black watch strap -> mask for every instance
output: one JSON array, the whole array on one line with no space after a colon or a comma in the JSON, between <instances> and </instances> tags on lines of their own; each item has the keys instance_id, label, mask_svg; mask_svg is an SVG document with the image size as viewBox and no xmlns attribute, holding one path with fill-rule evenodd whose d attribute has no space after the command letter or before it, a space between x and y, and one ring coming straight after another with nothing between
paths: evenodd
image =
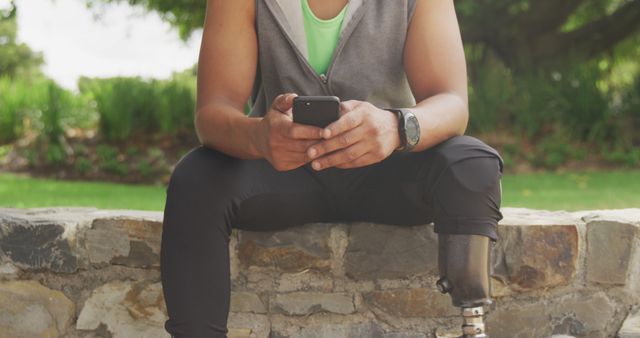
<instances>
[{"instance_id":1,"label":"black watch strap","mask_svg":"<svg viewBox=\"0 0 640 338\"><path fill-rule=\"evenodd\" d=\"M398 123L398 132L400 140L400 144L399 148L396 149L396 151L402 151L406 149L407 147L407 139L405 125L405 120L403 111L400 109L393 109L389 108L391 109L385 109L387 110L394 113L396 116Z\"/></svg>"}]
</instances>

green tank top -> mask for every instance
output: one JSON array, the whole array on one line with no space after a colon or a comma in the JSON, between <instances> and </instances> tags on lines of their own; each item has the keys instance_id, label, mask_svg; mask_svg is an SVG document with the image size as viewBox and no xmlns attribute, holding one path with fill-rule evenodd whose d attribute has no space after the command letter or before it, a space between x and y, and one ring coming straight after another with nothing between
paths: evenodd
<instances>
[{"instance_id":1,"label":"green tank top","mask_svg":"<svg viewBox=\"0 0 640 338\"><path fill-rule=\"evenodd\" d=\"M303 12L304 27L307 41L308 57L309 63L318 74L324 74L327 70L332 59L333 54L340 36L341 27L348 5L343 8L337 16L331 19L325 20L320 19L313 13L308 4L308 0L301 0Z\"/></svg>"}]
</instances>

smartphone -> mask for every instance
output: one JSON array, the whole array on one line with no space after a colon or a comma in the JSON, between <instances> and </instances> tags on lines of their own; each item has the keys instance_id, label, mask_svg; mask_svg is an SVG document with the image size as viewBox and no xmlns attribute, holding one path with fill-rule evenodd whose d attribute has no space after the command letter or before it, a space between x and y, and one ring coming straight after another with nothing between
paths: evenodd
<instances>
[{"instance_id":1,"label":"smartphone","mask_svg":"<svg viewBox=\"0 0 640 338\"><path fill-rule=\"evenodd\" d=\"M298 123L312 125L323 128L338 119L339 113L340 99L335 96L296 96L293 101L293 122Z\"/></svg>"}]
</instances>

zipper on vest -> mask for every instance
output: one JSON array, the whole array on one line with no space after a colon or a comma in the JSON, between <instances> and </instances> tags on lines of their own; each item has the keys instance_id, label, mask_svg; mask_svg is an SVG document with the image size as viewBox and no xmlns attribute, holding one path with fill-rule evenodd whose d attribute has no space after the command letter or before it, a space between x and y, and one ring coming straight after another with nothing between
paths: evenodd
<instances>
[{"instance_id":1,"label":"zipper on vest","mask_svg":"<svg viewBox=\"0 0 640 338\"><path fill-rule=\"evenodd\" d=\"M285 38L289 43L291 47L298 56L302 63L304 68L306 68L320 83L326 95L334 95L329 84L329 75L335 63L338 56L344 47L348 39L359 21L364 14L364 7L366 6L366 2L359 7L350 20L348 31L341 36L338 41L338 45L335 50L326 73L318 74L309 62L292 39L286 28L278 18L274 16L275 21L280 28Z\"/></svg>"},{"instance_id":2,"label":"zipper on vest","mask_svg":"<svg viewBox=\"0 0 640 338\"><path fill-rule=\"evenodd\" d=\"M313 68L310 64L308 60L302 53L292 39L283 24L275 17L275 21L282 31L285 38L289 43L294 52L298 57L304 68L314 76L320 83L322 88L326 95L334 95L329 91L328 84L328 78L326 74L318 74Z\"/></svg>"},{"instance_id":3,"label":"zipper on vest","mask_svg":"<svg viewBox=\"0 0 640 338\"><path fill-rule=\"evenodd\" d=\"M321 75L321 81L327 85L327 91L333 95L331 87L329 83L328 79L333 69L339 55L340 55L357 24L364 14L364 7L367 5L366 2L361 4L361 5L353 15L347 27L343 30L339 39L330 63L325 73Z\"/></svg>"}]
</instances>

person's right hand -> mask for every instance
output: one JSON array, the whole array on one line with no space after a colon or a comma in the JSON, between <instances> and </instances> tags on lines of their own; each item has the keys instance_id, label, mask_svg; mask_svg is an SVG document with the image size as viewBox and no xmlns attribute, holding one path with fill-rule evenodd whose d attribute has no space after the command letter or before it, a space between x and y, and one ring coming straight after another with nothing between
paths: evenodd
<instances>
[{"instance_id":1,"label":"person's right hand","mask_svg":"<svg viewBox=\"0 0 640 338\"><path fill-rule=\"evenodd\" d=\"M274 99L271 107L261 121L258 130L256 147L261 156L269 161L277 171L283 171L292 170L305 164L311 160L307 155L307 149L312 145L322 139L322 133L323 129L318 127L294 123L292 117L292 108L293 100L296 94L281 94Z\"/></svg>"}]
</instances>

